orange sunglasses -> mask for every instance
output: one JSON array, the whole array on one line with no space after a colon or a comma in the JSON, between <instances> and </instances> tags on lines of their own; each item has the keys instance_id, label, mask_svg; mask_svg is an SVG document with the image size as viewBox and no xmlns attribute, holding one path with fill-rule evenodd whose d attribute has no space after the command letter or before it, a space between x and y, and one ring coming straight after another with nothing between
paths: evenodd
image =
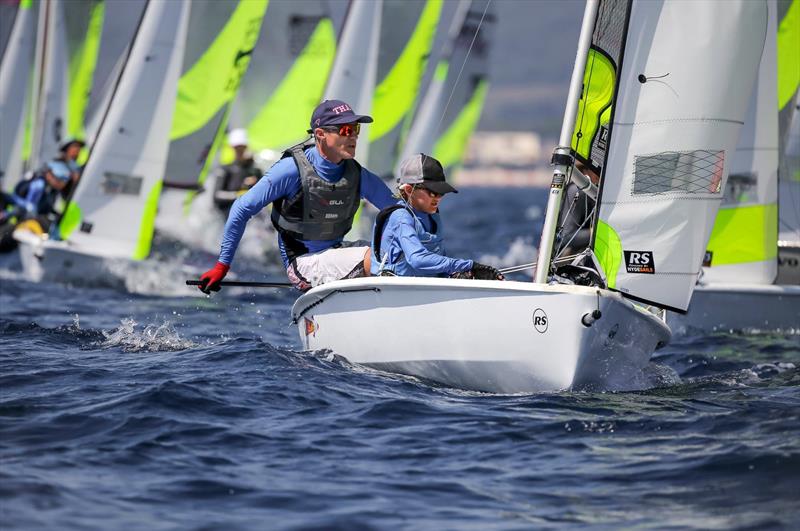
<instances>
[{"instance_id":1,"label":"orange sunglasses","mask_svg":"<svg viewBox=\"0 0 800 531\"><path fill-rule=\"evenodd\" d=\"M322 129L333 132L337 132L341 136L348 137L360 134L360 123L353 124L346 124L339 126L328 126Z\"/></svg>"}]
</instances>

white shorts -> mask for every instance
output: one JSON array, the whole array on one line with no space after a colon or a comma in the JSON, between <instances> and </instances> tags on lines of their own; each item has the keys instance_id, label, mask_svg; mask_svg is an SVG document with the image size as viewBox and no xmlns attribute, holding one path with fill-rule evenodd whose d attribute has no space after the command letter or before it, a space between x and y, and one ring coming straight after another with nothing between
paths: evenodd
<instances>
[{"instance_id":1,"label":"white shorts","mask_svg":"<svg viewBox=\"0 0 800 531\"><path fill-rule=\"evenodd\" d=\"M287 269L288 278L297 289L304 291L327 282L365 276L364 263L364 257L369 248L362 240L358 242L343 242L342 246L328 249L315 253L310 253L302 255L293 260Z\"/></svg>"}]
</instances>

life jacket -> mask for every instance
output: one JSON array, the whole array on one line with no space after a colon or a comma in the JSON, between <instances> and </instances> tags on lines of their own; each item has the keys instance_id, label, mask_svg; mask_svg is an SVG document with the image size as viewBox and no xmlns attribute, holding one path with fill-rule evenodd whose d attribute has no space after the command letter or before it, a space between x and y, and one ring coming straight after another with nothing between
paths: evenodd
<instances>
[{"instance_id":1,"label":"life jacket","mask_svg":"<svg viewBox=\"0 0 800 531\"><path fill-rule=\"evenodd\" d=\"M15 202L21 205L33 215L40 214L46 214L52 212L58 197L59 192L48 185L44 174L44 170L34 173L31 177L18 182L13 191Z\"/></svg>"},{"instance_id":2,"label":"life jacket","mask_svg":"<svg viewBox=\"0 0 800 531\"><path fill-rule=\"evenodd\" d=\"M416 222L414 223L418 238L425 249L432 253L444 255L444 239L438 233L438 225L434 216L428 214L431 225L431 231L426 231L422 223L417 219L415 214L405 205L395 204L382 209L377 215L373 232L373 241L372 241L374 256L378 263L382 264L382 270L394 273L397 263L389 263L383 264L383 257L381 254L381 242L385 226L392 213L399 209L407 209ZM403 258L402 253L398 258L398 261Z\"/></svg>"},{"instance_id":3,"label":"life jacket","mask_svg":"<svg viewBox=\"0 0 800 531\"><path fill-rule=\"evenodd\" d=\"M301 240L332 240L344 237L351 228L360 203L360 189L361 167L354 159L345 159L344 164L344 171L340 180L335 183L331 183L321 178L303 151L314 145L302 143L291 147L284 152L282 158L292 157L298 169L302 188L291 198L280 198L273 203L271 221L281 236L290 259L309 252Z\"/></svg>"}]
</instances>

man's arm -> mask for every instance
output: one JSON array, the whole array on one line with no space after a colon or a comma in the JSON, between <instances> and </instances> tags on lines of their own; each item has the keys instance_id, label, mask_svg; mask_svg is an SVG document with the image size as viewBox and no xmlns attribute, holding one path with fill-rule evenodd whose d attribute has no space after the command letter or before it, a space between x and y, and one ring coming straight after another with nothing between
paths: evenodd
<instances>
[{"instance_id":1,"label":"man's arm","mask_svg":"<svg viewBox=\"0 0 800 531\"><path fill-rule=\"evenodd\" d=\"M261 179L248 192L241 196L233 203L226 223L222 241L219 262L229 266L232 262L234 256L249 219L269 204L282 197L291 197L300 190L300 181L295 162L290 158L286 158L273 165Z\"/></svg>"},{"instance_id":2,"label":"man's arm","mask_svg":"<svg viewBox=\"0 0 800 531\"><path fill-rule=\"evenodd\" d=\"M381 178L376 175L365 168L362 168L361 176L360 193L361 197L366 199L379 210L380 210L396 203L397 199L393 196L391 191Z\"/></svg>"},{"instance_id":3,"label":"man's arm","mask_svg":"<svg viewBox=\"0 0 800 531\"><path fill-rule=\"evenodd\" d=\"M411 214L405 211L399 210L391 215L396 220L389 219L396 223L392 232L397 239L410 266L417 270L430 274L450 274L458 272L469 271L473 265L473 261L446 257L429 251L420 242Z\"/></svg>"}]
</instances>

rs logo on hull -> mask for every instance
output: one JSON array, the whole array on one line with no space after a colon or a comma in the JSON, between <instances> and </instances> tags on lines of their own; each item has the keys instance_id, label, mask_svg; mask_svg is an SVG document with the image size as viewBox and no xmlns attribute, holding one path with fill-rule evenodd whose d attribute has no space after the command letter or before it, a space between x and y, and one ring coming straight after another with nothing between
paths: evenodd
<instances>
[{"instance_id":1,"label":"rs logo on hull","mask_svg":"<svg viewBox=\"0 0 800 531\"><path fill-rule=\"evenodd\" d=\"M532 317L532 321L535 329L540 333L544 333L547 331L549 322L547 314L541 308L537 308L534 312Z\"/></svg>"}]
</instances>

